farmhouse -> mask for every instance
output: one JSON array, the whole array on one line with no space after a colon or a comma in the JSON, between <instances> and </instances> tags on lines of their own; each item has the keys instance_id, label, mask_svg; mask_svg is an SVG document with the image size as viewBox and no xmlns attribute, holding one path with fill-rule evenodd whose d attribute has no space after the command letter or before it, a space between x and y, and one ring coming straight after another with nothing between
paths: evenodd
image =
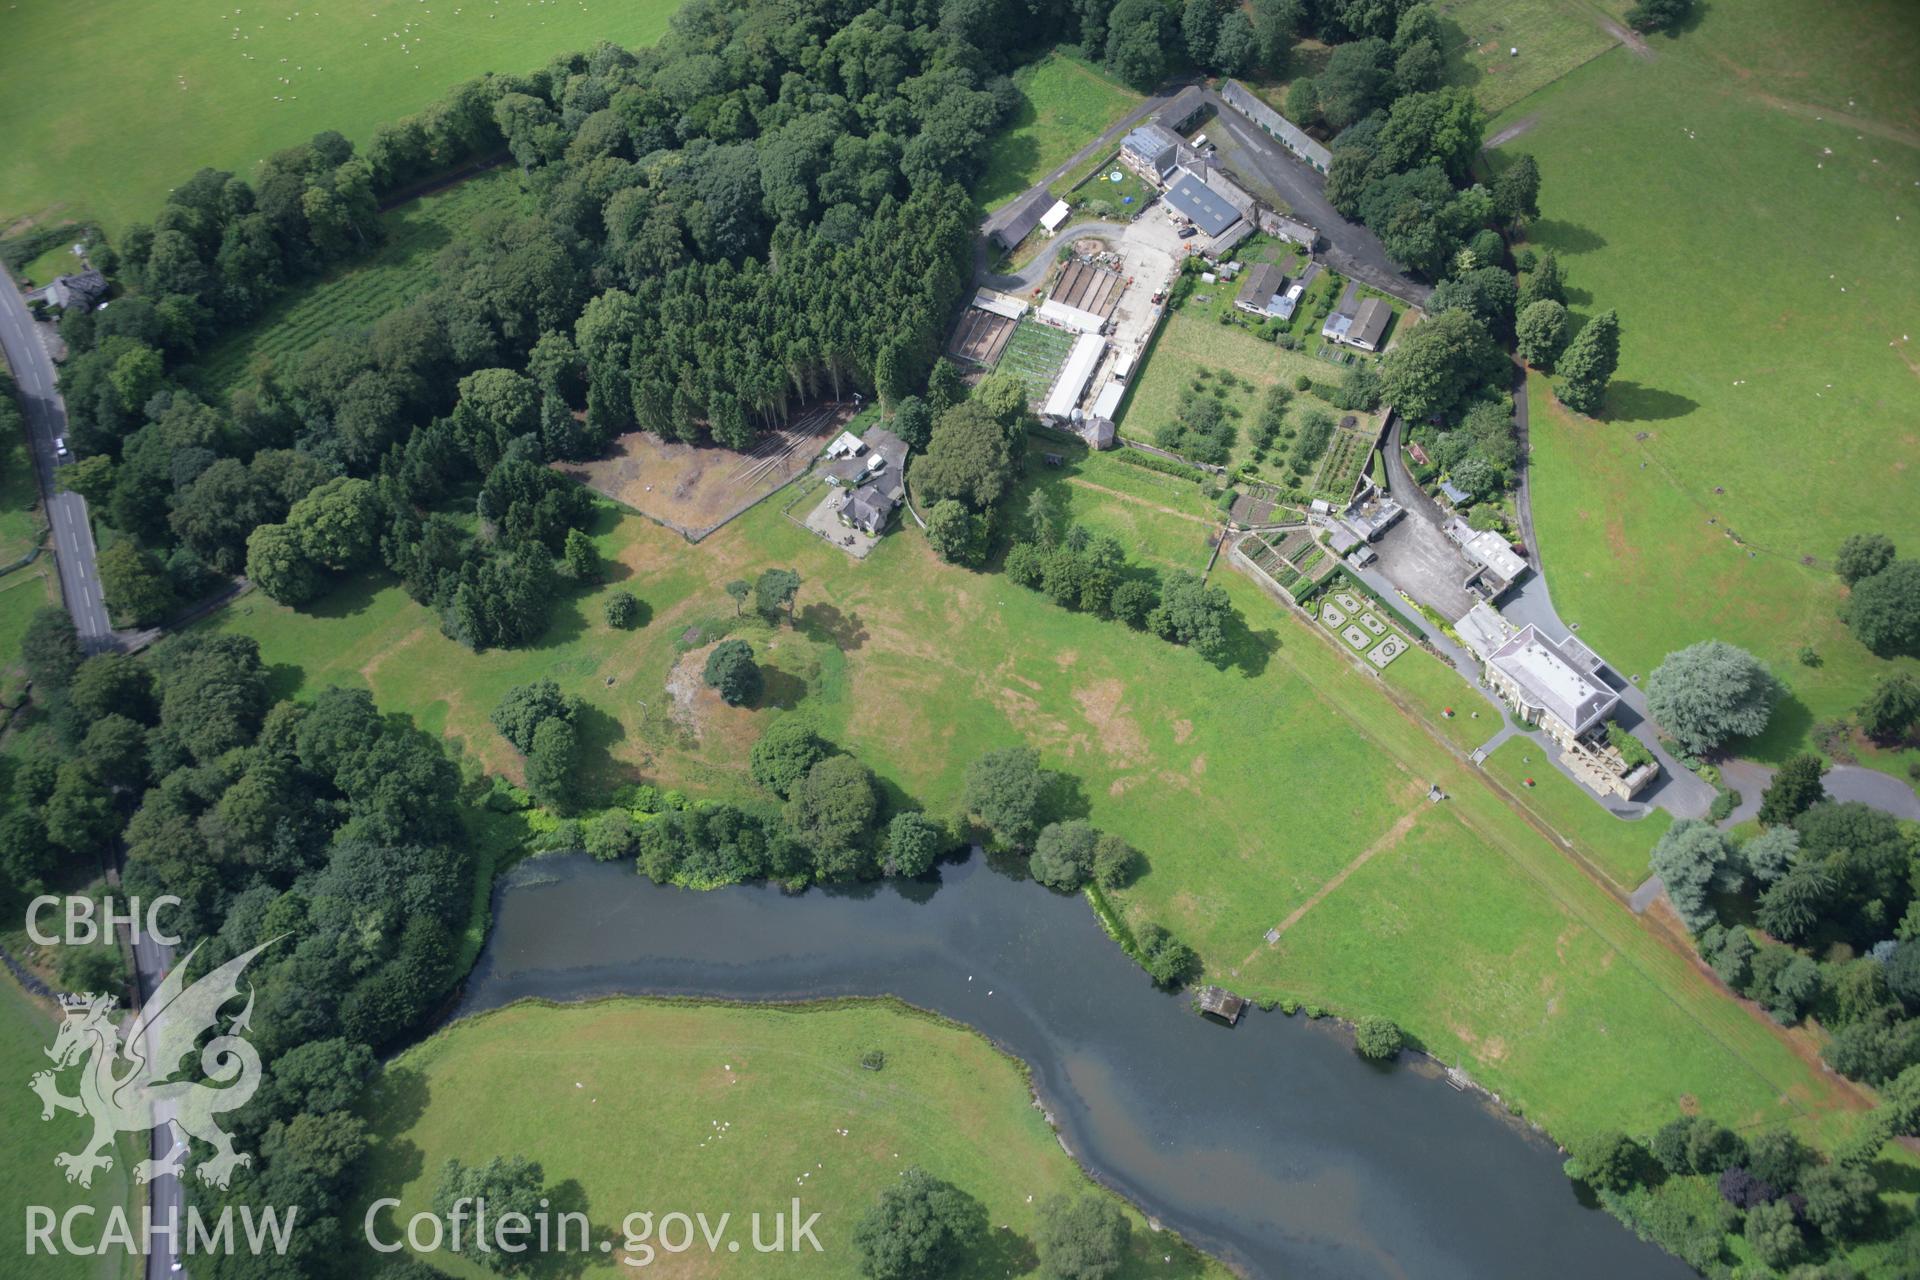
<instances>
[{"instance_id":1,"label":"farmhouse","mask_svg":"<svg viewBox=\"0 0 1920 1280\"><path fill-rule=\"evenodd\" d=\"M1594 652L1571 635L1556 644L1530 625L1517 629L1488 604L1479 603L1453 623L1456 635L1483 664L1486 681L1511 705L1520 721L1542 728L1562 751L1561 764L1580 782L1598 794L1629 800L1660 774L1658 763L1630 763L1613 741L1614 726L1608 723L1621 698L1602 679L1603 662Z\"/></svg>"},{"instance_id":2,"label":"farmhouse","mask_svg":"<svg viewBox=\"0 0 1920 1280\"><path fill-rule=\"evenodd\" d=\"M1619 702L1619 695L1605 685L1596 675L1603 665L1592 651L1571 636L1556 644L1530 624L1509 636L1486 659L1486 677L1495 690L1513 706L1520 720L1543 729L1555 743L1568 750L1574 749L1580 738L1602 724Z\"/></svg>"},{"instance_id":3,"label":"farmhouse","mask_svg":"<svg viewBox=\"0 0 1920 1280\"><path fill-rule=\"evenodd\" d=\"M1286 275L1277 263L1259 263L1247 272L1233 304L1239 309L1255 315L1278 314L1275 305L1286 286Z\"/></svg>"},{"instance_id":4,"label":"farmhouse","mask_svg":"<svg viewBox=\"0 0 1920 1280\"><path fill-rule=\"evenodd\" d=\"M838 510L841 523L873 536L883 529L904 497L904 483L908 446L899 436L882 427L871 427L863 440L854 440L856 451L847 451L842 443L852 438L845 433L828 447L829 465L824 469L827 481L848 491Z\"/></svg>"},{"instance_id":5,"label":"farmhouse","mask_svg":"<svg viewBox=\"0 0 1920 1280\"><path fill-rule=\"evenodd\" d=\"M1236 307L1255 315L1270 315L1286 321L1292 318L1306 289L1320 274L1319 264L1310 262L1298 275L1289 281L1284 268L1276 264L1262 263L1250 270L1235 300Z\"/></svg>"},{"instance_id":6,"label":"farmhouse","mask_svg":"<svg viewBox=\"0 0 1920 1280\"><path fill-rule=\"evenodd\" d=\"M1320 172L1327 172L1331 159L1329 150L1257 97L1253 92L1236 80L1227 79L1220 89L1221 98L1302 160Z\"/></svg>"},{"instance_id":7,"label":"farmhouse","mask_svg":"<svg viewBox=\"0 0 1920 1280\"><path fill-rule=\"evenodd\" d=\"M1380 298L1359 299L1357 283L1350 282L1337 305L1323 326L1321 333L1323 339L1371 352L1376 351L1392 316L1391 306Z\"/></svg>"},{"instance_id":8,"label":"farmhouse","mask_svg":"<svg viewBox=\"0 0 1920 1280\"><path fill-rule=\"evenodd\" d=\"M75 307L84 309L90 308L105 296L109 289L108 281L100 271L91 269L75 274L57 276L46 290L47 302L62 308Z\"/></svg>"},{"instance_id":9,"label":"farmhouse","mask_svg":"<svg viewBox=\"0 0 1920 1280\"><path fill-rule=\"evenodd\" d=\"M1175 172L1182 143L1181 137L1162 125L1149 123L1137 127L1128 133L1122 141L1120 160L1123 165L1157 185L1165 182Z\"/></svg>"}]
</instances>

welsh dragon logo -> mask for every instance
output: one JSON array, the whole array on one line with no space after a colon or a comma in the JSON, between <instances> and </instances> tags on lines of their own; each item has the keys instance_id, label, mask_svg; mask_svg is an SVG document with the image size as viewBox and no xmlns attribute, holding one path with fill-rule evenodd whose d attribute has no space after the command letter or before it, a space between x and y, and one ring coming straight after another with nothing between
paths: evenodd
<instances>
[{"instance_id":1,"label":"welsh dragon logo","mask_svg":"<svg viewBox=\"0 0 1920 1280\"><path fill-rule=\"evenodd\" d=\"M254 995L249 983L246 1007L199 1051L201 1070L213 1084L171 1079L206 1031L218 1031L220 1008L240 995L239 978L249 963L276 938L238 956L189 986L184 979L198 947L174 967L124 1033L113 1021L115 997L91 995L62 1000L67 1012L48 1054L55 1068L36 1072L30 1083L43 1102L42 1120L51 1120L58 1109L92 1119L93 1135L80 1151L55 1156L68 1181L89 1187L95 1170L113 1167L112 1145L116 1134L167 1127L174 1145L162 1158L141 1160L134 1170L139 1184L182 1171L190 1151L187 1134L214 1147L214 1156L197 1164L201 1181L225 1190L236 1167L251 1164L251 1156L237 1151L215 1116L242 1107L255 1093L263 1071L258 1053L240 1034L249 1029ZM59 1093L55 1074L77 1065L81 1068L77 1097Z\"/></svg>"}]
</instances>

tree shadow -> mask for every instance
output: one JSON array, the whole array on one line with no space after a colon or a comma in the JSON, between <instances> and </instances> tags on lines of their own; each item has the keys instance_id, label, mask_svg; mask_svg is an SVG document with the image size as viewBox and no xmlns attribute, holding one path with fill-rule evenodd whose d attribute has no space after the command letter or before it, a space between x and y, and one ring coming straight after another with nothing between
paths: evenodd
<instances>
[{"instance_id":1,"label":"tree shadow","mask_svg":"<svg viewBox=\"0 0 1920 1280\"><path fill-rule=\"evenodd\" d=\"M412 1068L395 1065L374 1075L374 1083L367 1094L367 1108L375 1120L371 1131L381 1138L396 1138L417 1124L426 1112L426 1103L432 1102L432 1092L426 1083L426 1075ZM401 1180L410 1180L420 1174L418 1162L414 1170L401 1176ZM386 1150L395 1150L391 1143Z\"/></svg>"},{"instance_id":2,"label":"tree shadow","mask_svg":"<svg viewBox=\"0 0 1920 1280\"><path fill-rule=\"evenodd\" d=\"M526 1259L523 1274L536 1277L570 1277L582 1275L597 1253L592 1242L611 1239L617 1248L623 1236L614 1227L595 1224L591 1222L589 1200L583 1187L577 1179L570 1178L543 1188L547 1205L546 1212L555 1229L550 1248L536 1253L537 1245L530 1245L530 1252L521 1256ZM578 1242L577 1229L570 1226L562 1233L561 1214L576 1214L588 1222L586 1248Z\"/></svg>"},{"instance_id":3,"label":"tree shadow","mask_svg":"<svg viewBox=\"0 0 1920 1280\"><path fill-rule=\"evenodd\" d=\"M266 665L265 682L270 699L274 702L292 700L305 679L306 673L303 668L291 663L277 662Z\"/></svg>"},{"instance_id":4,"label":"tree shadow","mask_svg":"<svg viewBox=\"0 0 1920 1280\"><path fill-rule=\"evenodd\" d=\"M752 705L757 709L777 708L791 711L806 696L808 689L806 681L801 677L774 666L762 666L762 689Z\"/></svg>"},{"instance_id":5,"label":"tree shadow","mask_svg":"<svg viewBox=\"0 0 1920 1280\"><path fill-rule=\"evenodd\" d=\"M854 652L863 647L869 636L859 615L845 613L831 604L815 602L798 611L797 628L810 639L830 643L843 652Z\"/></svg>"},{"instance_id":6,"label":"tree shadow","mask_svg":"<svg viewBox=\"0 0 1920 1280\"><path fill-rule=\"evenodd\" d=\"M1609 243L1595 231L1564 220L1543 218L1535 221L1529 226L1529 241L1545 247L1549 247L1564 255L1575 255L1597 251Z\"/></svg>"},{"instance_id":7,"label":"tree shadow","mask_svg":"<svg viewBox=\"0 0 1920 1280\"><path fill-rule=\"evenodd\" d=\"M307 606L304 610L310 617L336 619L355 616L367 610L376 594L395 581L392 574L381 572L358 572L337 579L337 586Z\"/></svg>"},{"instance_id":8,"label":"tree shadow","mask_svg":"<svg viewBox=\"0 0 1920 1280\"><path fill-rule=\"evenodd\" d=\"M1228 613L1222 628L1226 642L1221 654L1212 662L1221 671L1237 668L1246 678L1256 677L1265 671L1272 656L1282 645L1278 632L1271 629L1253 630L1237 608Z\"/></svg>"},{"instance_id":9,"label":"tree shadow","mask_svg":"<svg viewBox=\"0 0 1920 1280\"><path fill-rule=\"evenodd\" d=\"M1815 721L1813 711L1790 689L1783 689L1765 729L1760 735L1730 744L1727 749L1730 754L1758 760L1764 763L1779 764L1798 752L1806 741Z\"/></svg>"},{"instance_id":10,"label":"tree shadow","mask_svg":"<svg viewBox=\"0 0 1920 1280\"><path fill-rule=\"evenodd\" d=\"M1699 408L1698 402L1686 396L1627 380L1614 380L1609 387L1607 397L1608 420L1619 422L1648 422L1668 420L1686 416Z\"/></svg>"},{"instance_id":11,"label":"tree shadow","mask_svg":"<svg viewBox=\"0 0 1920 1280\"><path fill-rule=\"evenodd\" d=\"M1091 803L1086 791L1084 781L1077 775L1053 770L1047 782L1041 806L1043 814L1049 822L1088 818L1091 813Z\"/></svg>"},{"instance_id":12,"label":"tree shadow","mask_svg":"<svg viewBox=\"0 0 1920 1280\"><path fill-rule=\"evenodd\" d=\"M1001 1277L1033 1274L1037 1272L1040 1260L1033 1242L1008 1228L995 1227L978 1233L967 1255L968 1263L963 1275L982 1277Z\"/></svg>"},{"instance_id":13,"label":"tree shadow","mask_svg":"<svg viewBox=\"0 0 1920 1280\"><path fill-rule=\"evenodd\" d=\"M613 756L614 747L627 737L625 726L619 720L593 704L584 702L578 707L574 718L578 747L578 768L584 774L599 781L604 789L623 779Z\"/></svg>"},{"instance_id":14,"label":"tree shadow","mask_svg":"<svg viewBox=\"0 0 1920 1280\"><path fill-rule=\"evenodd\" d=\"M528 648L540 650L561 648L573 643L584 635L588 627L585 605L586 592L577 589L559 595L555 600L548 627Z\"/></svg>"}]
</instances>

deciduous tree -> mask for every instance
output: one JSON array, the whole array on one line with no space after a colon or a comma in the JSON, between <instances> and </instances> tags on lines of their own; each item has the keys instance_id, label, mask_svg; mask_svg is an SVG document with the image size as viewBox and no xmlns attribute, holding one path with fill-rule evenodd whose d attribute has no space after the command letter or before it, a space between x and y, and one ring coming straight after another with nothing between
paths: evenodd
<instances>
[{"instance_id":1,"label":"deciduous tree","mask_svg":"<svg viewBox=\"0 0 1920 1280\"><path fill-rule=\"evenodd\" d=\"M761 691L763 679L749 642L739 639L722 641L709 655L703 671L703 679L708 686L715 689L726 703L737 706L753 702Z\"/></svg>"}]
</instances>

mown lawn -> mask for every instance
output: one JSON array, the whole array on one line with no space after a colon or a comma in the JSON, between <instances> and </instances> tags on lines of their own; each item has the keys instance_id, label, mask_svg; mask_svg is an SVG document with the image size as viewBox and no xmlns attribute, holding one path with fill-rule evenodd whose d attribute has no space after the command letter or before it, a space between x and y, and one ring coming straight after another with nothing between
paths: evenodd
<instances>
[{"instance_id":1,"label":"mown lawn","mask_svg":"<svg viewBox=\"0 0 1920 1280\"><path fill-rule=\"evenodd\" d=\"M255 358L295 358L330 333L367 327L429 289L437 280L436 264L440 251L477 217L489 212L520 210L527 204L517 171L507 168L483 173L446 190L409 202L382 216L387 239L376 252L328 278L291 291L272 304L253 325L220 341L198 368L208 391L218 397L242 381Z\"/></svg>"},{"instance_id":2,"label":"mown lawn","mask_svg":"<svg viewBox=\"0 0 1920 1280\"><path fill-rule=\"evenodd\" d=\"M1541 741L1518 736L1501 745L1482 766L1539 819L1573 843L1615 884L1628 893L1648 878L1650 849L1673 823L1670 815L1657 809L1643 819L1630 821L1612 817L1593 796L1555 769ZM1534 779L1532 788L1524 785L1527 778Z\"/></svg>"},{"instance_id":3,"label":"mown lawn","mask_svg":"<svg viewBox=\"0 0 1920 1280\"><path fill-rule=\"evenodd\" d=\"M986 210L996 209L1034 186L1081 148L1091 142L1141 101L1141 95L1113 80L1091 63L1056 52L1016 70L1011 77L1022 98L1011 119L992 144L987 169L975 191L976 201Z\"/></svg>"},{"instance_id":4,"label":"mown lawn","mask_svg":"<svg viewBox=\"0 0 1920 1280\"><path fill-rule=\"evenodd\" d=\"M1387 684L1397 689L1415 713L1435 731L1463 753L1470 753L1498 732L1503 721L1484 697L1469 685L1460 672L1416 646L1394 661L1382 675ZM1455 713L1449 718L1445 713L1449 708Z\"/></svg>"},{"instance_id":5,"label":"mown lawn","mask_svg":"<svg viewBox=\"0 0 1920 1280\"><path fill-rule=\"evenodd\" d=\"M1811 725L1855 708L1879 675L1920 664L1876 660L1836 620L1844 590L1827 569L1841 540L1852 531L1884 530L1910 555L1920 554L1920 523L1913 498L1920 448L1913 410L1920 355L1910 302L1920 284L1920 152L1867 129L1893 130L1900 116L1855 125L1780 105L1801 81L1729 73L1725 60L1754 52L1753 25L1712 12L1680 41L1659 41L1653 62L1620 50L1588 64L1493 122L1535 117L1535 127L1501 151L1533 153L1543 170L1543 218L1531 228L1534 244L1560 251L1579 313L1617 307L1624 332L1620 370L1602 422L1561 411L1538 380L1531 390L1535 520L1557 607L1623 673L1647 674L1667 652L1712 635L1757 652L1792 689L1768 734L1739 750L1774 762L1804 746ZM1769 0L1760 7L1779 32L1822 32L1797 51L1810 93L1853 71L1855 64L1884 64L1886 41L1910 48L1920 37L1872 20L1885 6L1863 5L1858 26L1804 0ZM1863 762L1901 769L1903 761L1871 754ZM1816 651L1816 667L1797 660L1803 645Z\"/></svg>"},{"instance_id":6,"label":"mown lawn","mask_svg":"<svg viewBox=\"0 0 1920 1280\"><path fill-rule=\"evenodd\" d=\"M79 1204L94 1207L94 1217L75 1219L75 1240L91 1244L100 1238L108 1210L116 1205L134 1212L130 1161L141 1157L136 1141L123 1137L116 1145L114 1167L96 1172L91 1190L68 1182L53 1160L57 1153L78 1151L92 1132L91 1122L63 1111L43 1122L39 1096L27 1087L31 1075L50 1066L42 1051L53 1042L57 1024L52 1014L28 998L10 976L0 977L0 1070L10 1086L0 1092L0 1131L5 1133L8 1159L0 1163L0 1198L9 1208L0 1218L0 1256L26 1259L28 1206L42 1206L61 1216ZM43 1250L10 1273L54 1280L133 1280L142 1273L139 1261L119 1251L100 1257L82 1257L63 1252L50 1256ZM62 1092L72 1093L77 1072L62 1075Z\"/></svg>"},{"instance_id":7,"label":"mown lawn","mask_svg":"<svg viewBox=\"0 0 1920 1280\"><path fill-rule=\"evenodd\" d=\"M890 1002L864 1001L809 1007L703 1005L618 1000L562 1007L522 1004L455 1024L389 1065L373 1098L373 1119L378 1141L366 1192L402 1199L386 1226L427 1208L446 1158L474 1165L501 1154L524 1155L542 1164L549 1183L573 1182L599 1239L613 1236L614 1250L585 1262L587 1275L632 1274L642 1255L623 1265L622 1220L632 1212L733 1214L729 1234L748 1250L751 1214L784 1211L798 1194L804 1217L817 1211L820 1250L784 1254L773 1269L796 1276L849 1276L857 1271L853 1229L884 1188L913 1164L959 1187L986 1207L994 1242L957 1274L984 1280L1027 1271L1042 1200L1094 1191L1032 1104L1022 1070L975 1033ZM1133 1253L1125 1277L1227 1277L1225 1268L1147 1231L1136 1214ZM444 1252L428 1260L456 1277L484 1276L482 1269ZM679 1260L701 1275L715 1265L702 1246ZM883 1071L862 1070L861 1054L876 1047L886 1054ZM513 1099L511 1106L472 1107L474 1098Z\"/></svg>"},{"instance_id":8,"label":"mown lawn","mask_svg":"<svg viewBox=\"0 0 1920 1280\"><path fill-rule=\"evenodd\" d=\"M616 634L600 623L595 591L565 603L545 644L525 651L471 655L440 635L432 617L393 587L347 587L307 617L254 597L216 624L258 636L285 689L310 692L331 679L370 684L380 702L462 742L490 768L516 774L519 763L485 719L507 685L547 675L586 700L596 779L642 778L710 795L747 794L746 750L775 716L800 714L874 768L894 801L951 813L968 764L988 749L1025 742L1074 778L1092 820L1143 849L1151 869L1117 904L1132 922L1161 921L1198 949L1215 978L1252 997L1310 997L1342 1012L1384 1012L1565 1138L1608 1124L1653 1125L1689 1096L1728 1120L1794 1113L1824 1140L1845 1123L1837 1090L1795 1058L1781 1033L1727 999L1500 800L1329 644L1225 566L1214 573L1241 613L1225 668L1120 625L1065 611L1004 578L939 565L916 530L895 531L862 563L787 522L776 498L695 547L638 518L607 519L598 543L652 614L644 629ZM1065 487L1076 519L1119 531L1138 561L1198 566L1205 550L1192 491L1140 506L1158 480L1107 458L1031 482ZM676 662L694 663L725 627L736 626L779 668L766 708L725 709L703 692L678 700L665 687ZM723 583L784 564L802 573L798 627L733 622ZM1380 947L1322 921L1392 903L1405 922L1399 940ZM1392 874L1409 839L1447 892L1424 893ZM1305 906L1309 909L1275 949L1262 934ZM1436 808L1424 796L1433 781L1455 798ZM1336 884L1358 855L1378 845L1375 858Z\"/></svg>"},{"instance_id":9,"label":"mown lawn","mask_svg":"<svg viewBox=\"0 0 1920 1280\"><path fill-rule=\"evenodd\" d=\"M332 129L363 145L378 125L419 110L461 80L489 71L532 71L550 56L607 40L630 46L649 44L662 34L678 0L612 5L504 0L466 5L374 0L351 6L316 6L308 0L268 0L239 9L217 0L78 6L55 0L16 0L5 14L5 75L0 77L0 112L15 142L0 157L0 224L20 216L91 218L113 233L152 216L169 190L204 164L245 174L267 154Z\"/></svg>"}]
</instances>

